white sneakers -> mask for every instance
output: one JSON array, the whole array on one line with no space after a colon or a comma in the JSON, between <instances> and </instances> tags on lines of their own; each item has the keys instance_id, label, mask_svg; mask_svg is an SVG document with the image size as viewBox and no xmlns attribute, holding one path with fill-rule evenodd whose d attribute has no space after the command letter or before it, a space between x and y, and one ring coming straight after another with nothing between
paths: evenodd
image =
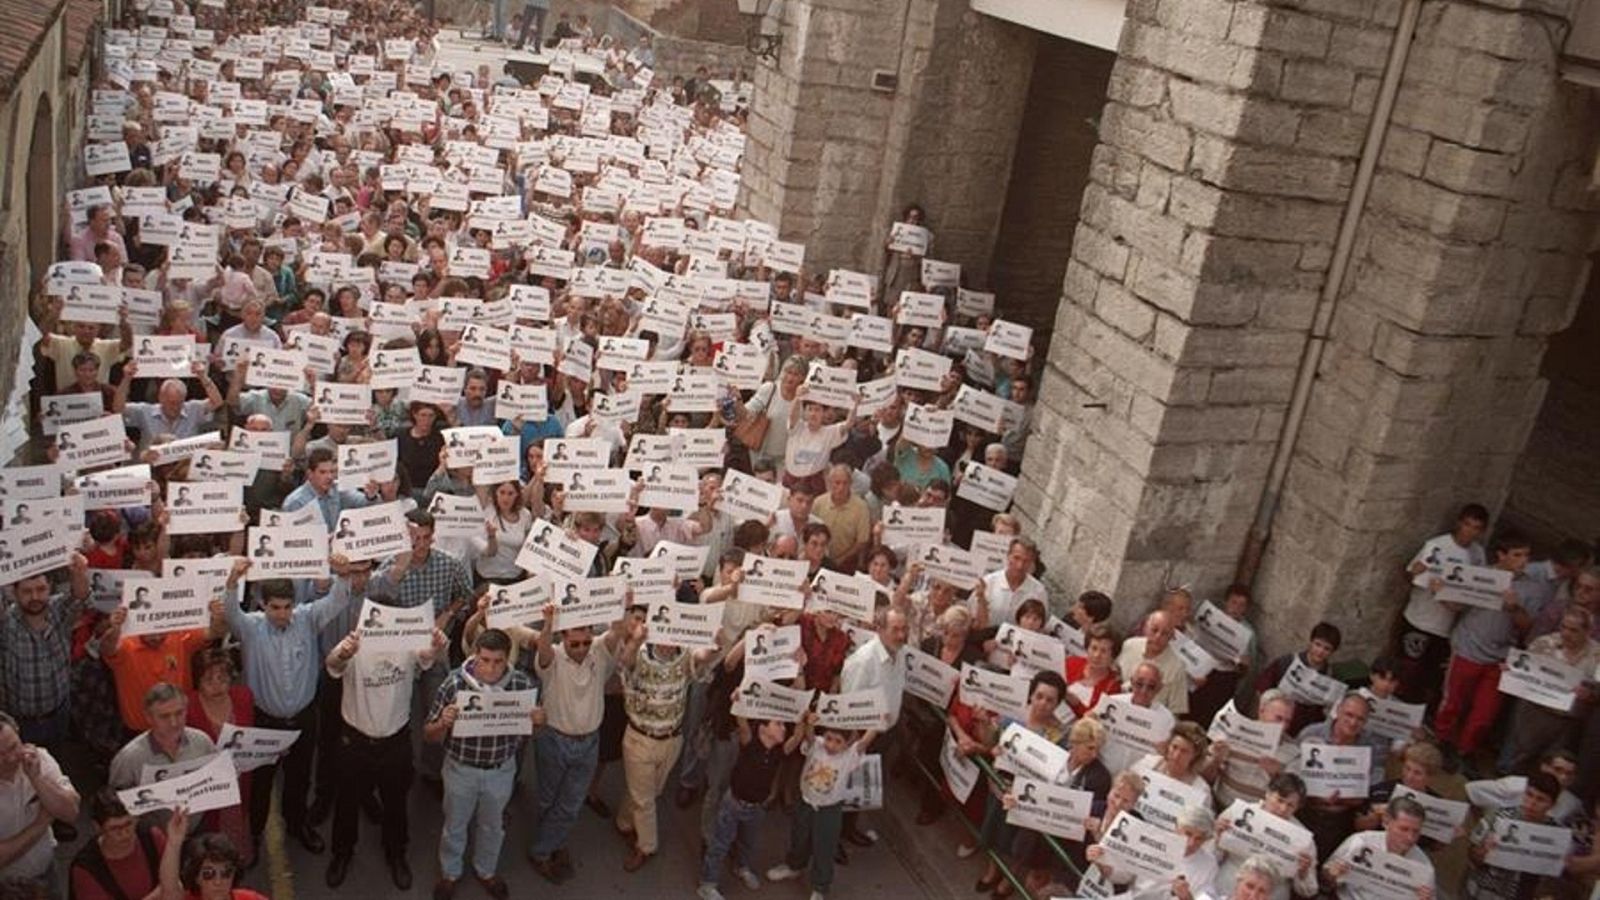
<instances>
[{"instance_id":1,"label":"white sneakers","mask_svg":"<svg viewBox=\"0 0 1600 900\"><path fill-rule=\"evenodd\" d=\"M725 900L724 896L718 889L715 884L707 883L703 883L698 887L697 896L702 900Z\"/></svg>"},{"instance_id":2,"label":"white sneakers","mask_svg":"<svg viewBox=\"0 0 1600 900\"><path fill-rule=\"evenodd\" d=\"M766 877L769 881L778 882L792 880L799 877L802 873L790 867L786 864L780 864L769 869L766 873Z\"/></svg>"},{"instance_id":3,"label":"white sneakers","mask_svg":"<svg viewBox=\"0 0 1600 900\"><path fill-rule=\"evenodd\" d=\"M826 895L819 891L813 890L809 896L809 900L827 900Z\"/></svg>"},{"instance_id":4,"label":"white sneakers","mask_svg":"<svg viewBox=\"0 0 1600 900\"><path fill-rule=\"evenodd\" d=\"M759 889L761 885L761 881L757 874L747 867L737 869L734 874L748 889L753 890Z\"/></svg>"},{"instance_id":5,"label":"white sneakers","mask_svg":"<svg viewBox=\"0 0 1600 900\"><path fill-rule=\"evenodd\" d=\"M971 845L962 843L956 849L956 856L960 859L965 859L974 855L979 848L975 845Z\"/></svg>"}]
</instances>

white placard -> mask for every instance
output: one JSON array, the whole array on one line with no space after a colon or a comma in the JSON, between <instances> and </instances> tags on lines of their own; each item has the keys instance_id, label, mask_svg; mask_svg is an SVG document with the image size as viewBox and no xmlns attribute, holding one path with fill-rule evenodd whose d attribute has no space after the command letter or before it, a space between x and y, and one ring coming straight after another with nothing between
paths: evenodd
<instances>
[{"instance_id":1,"label":"white placard","mask_svg":"<svg viewBox=\"0 0 1600 900\"><path fill-rule=\"evenodd\" d=\"M762 604L778 608L801 609L803 604L802 588L809 570L809 562L803 559L789 560L746 554L741 564L742 577L737 589L737 599L745 602Z\"/></svg>"},{"instance_id":2,"label":"white placard","mask_svg":"<svg viewBox=\"0 0 1600 900\"><path fill-rule=\"evenodd\" d=\"M458 738L516 736L531 735L533 726L531 714L537 703L538 693L537 688L519 691L458 691L455 700L457 716L451 730L451 737Z\"/></svg>"},{"instance_id":3,"label":"white placard","mask_svg":"<svg viewBox=\"0 0 1600 900\"><path fill-rule=\"evenodd\" d=\"M1103 855L1100 861L1118 872L1165 883L1180 869L1186 840L1182 835L1158 825L1145 822L1126 812L1120 812L1106 828L1100 840Z\"/></svg>"},{"instance_id":4,"label":"white placard","mask_svg":"<svg viewBox=\"0 0 1600 900\"><path fill-rule=\"evenodd\" d=\"M125 581L122 602L127 611L127 617L122 629L123 636L132 636L190 630L207 627L210 622L209 604L218 586L209 579L186 578L182 579L147 578Z\"/></svg>"},{"instance_id":5,"label":"white placard","mask_svg":"<svg viewBox=\"0 0 1600 900\"><path fill-rule=\"evenodd\" d=\"M411 550L411 545L404 501L392 502L344 510L339 514L333 535L332 553L344 555L349 561L380 560Z\"/></svg>"},{"instance_id":6,"label":"white placard","mask_svg":"<svg viewBox=\"0 0 1600 900\"><path fill-rule=\"evenodd\" d=\"M626 614L626 579L621 575L573 580L560 578L552 580L552 596L557 608L554 626L558 631L609 625Z\"/></svg>"},{"instance_id":7,"label":"white placard","mask_svg":"<svg viewBox=\"0 0 1600 900\"><path fill-rule=\"evenodd\" d=\"M1025 676L995 672L966 663L961 666L960 695L961 701L966 705L980 707L996 713L1020 718L1025 715L1027 707L1029 678Z\"/></svg>"},{"instance_id":8,"label":"white placard","mask_svg":"<svg viewBox=\"0 0 1600 900\"><path fill-rule=\"evenodd\" d=\"M1414 800L1425 810L1425 816L1422 829L1423 835L1446 844L1453 842L1458 836L1458 831L1465 821L1470 808L1469 802L1450 800L1415 790L1403 784L1397 783L1391 795L1391 800L1403 797Z\"/></svg>"},{"instance_id":9,"label":"white placard","mask_svg":"<svg viewBox=\"0 0 1600 900\"><path fill-rule=\"evenodd\" d=\"M1229 827L1219 830L1218 844L1221 849L1239 857L1262 856L1272 863L1281 878L1290 879L1298 873L1301 855L1316 856L1313 837L1306 828L1296 821L1281 818L1268 812L1258 803L1236 800L1218 818L1229 823Z\"/></svg>"},{"instance_id":10,"label":"white placard","mask_svg":"<svg viewBox=\"0 0 1600 900\"><path fill-rule=\"evenodd\" d=\"M733 715L749 720L768 719L792 723L799 721L810 706L815 691L795 689L773 682L754 680L747 677L736 694L731 709Z\"/></svg>"},{"instance_id":11,"label":"white placard","mask_svg":"<svg viewBox=\"0 0 1600 900\"><path fill-rule=\"evenodd\" d=\"M996 768L1002 771L1018 773L1048 782L1055 782L1066 769L1068 764L1068 750L1031 731L1018 722L1012 722L1006 726L999 738L997 746Z\"/></svg>"},{"instance_id":12,"label":"white placard","mask_svg":"<svg viewBox=\"0 0 1600 900\"><path fill-rule=\"evenodd\" d=\"M647 620L647 643L680 647L689 650L717 647L717 637L723 624L724 603L699 604L694 603L659 602L651 605Z\"/></svg>"},{"instance_id":13,"label":"white placard","mask_svg":"<svg viewBox=\"0 0 1600 900\"><path fill-rule=\"evenodd\" d=\"M1300 746L1299 773L1307 785L1307 797L1352 799L1366 797L1370 786L1371 748L1366 746L1345 746L1306 742Z\"/></svg>"},{"instance_id":14,"label":"white placard","mask_svg":"<svg viewBox=\"0 0 1600 900\"><path fill-rule=\"evenodd\" d=\"M1505 602L1505 592L1511 588L1512 573L1506 570L1492 567L1453 564L1446 567L1440 579L1443 584L1435 595L1437 601L1493 610L1501 610Z\"/></svg>"},{"instance_id":15,"label":"white placard","mask_svg":"<svg viewBox=\"0 0 1600 900\"><path fill-rule=\"evenodd\" d=\"M818 698L817 705L818 724L827 727L850 730L883 730L891 724L886 697L881 689L868 689L860 691L835 694L821 693Z\"/></svg>"},{"instance_id":16,"label":"white placard","mask_svg":"<svg viewBox=\"0 0 1600 900\"><path fill-rule=\"evenodd\" d=\"M1046 780L1018 777L1013 784L1011 792L1016 798L1015 804L1006 812L1006 823L1074 841L1083 841L1085 834L1085 822L1091 813L1094 796L1091 792L1056 785Z\"/></svg>"},{"instance_id":17,"label":"white placard","mask_svg":"<svg viewBox=\"0 0 1600 900\"><path fill-rule=\"evenodd\" d=\"M1499 681L1499 692L1563 713L1570 712L1576 699L1576 691L1585 679L1586 673L1554 657L1532 653L1512 647L1508 652L1505 665Z\"/></svg>"},{"instance_id":18,"label":"white placard","mask_svg":"<svg viewBox=\"0 0 1600 900\"><path fill-rule=\"evenodd\" d=\"M1018 481L1016 477L978 462L970 460L964 468L957 496L997 512L1003 512L1009 508Z\"/></svg>"},{"instance_id":19,"label":"white placard","mask_svg":"<svg viewBox=\"0 0 1600 900\"><path fill-rule=\"evenodd\" d=\"M586 578L598 549L595 545L568 535L557 526L543 519L535 519L515 562L518 567L528 571L546 571L570 579Z\"/></svg>"},{"instance_id":20,"label":"white placard","mask_svg":"<svg viewBox=\"0 0 1600 900\"><path fill-rule=\"evenodd\" d=\"M205 482L169 482L167 489L167 509L170 515L168 533L176 535L238 532L245 527L240 517L244 509L242 498L243 483L237 480Z\"/></svg>"},{"instance_id":21,"label":"white placard","mask_svg":"<svg viewBox=\"0 0 1600 900\"><path fill-rule=\"evenodd\" d=\"M1392 740L1410 740L1422 726L1426 710L1425 704L1406 703L1394 698L1379 698L1369 695L1369 713L1367 729L1374 734Z\"/></svg>"},{"instance_id":22,"label":"white placard","mask_svg":"<svg viewBox=\"0 0 1600 900\"><path fill-rule=\"evenodd\" d=\"M1213 718L1208 734L1212 741L1226 741L1232 751L1247 757L1259 759L1273 757L1281 741L1283 728L1283 723L1266 723L1247 717L1236 708L1231 698Z\"/></svg>"},{"instance_id":23,"label":"white placard","mask_svg":"<svg viewBox=\"0 0 1600 900\"><path fill-rule=\"evenodd\" d=\"M237 726L226 722L220 730L217 744L219 751L225 751L231 754L236 770L242 774L276 762L299 738L301 731Z\"/></svg>"},{"instance_id":24,"label":"white placard","mask_svg":"<svg viewBox=\"0 0 1600 900\"><path fill-rule=\"evenodd\" d=\"M230 753L224 751L211 756L205 764L191 772L118 792L118 797L131 815L140 816L155 810L185 808L190 815L236 806L240 803L238 771Z\"/></svg>"},{"instance_id":25,"label":"white placard","mask_svg":"<svg viewBox=\"0 0 1600 900\"><path fill-rule=\"evenodd\" d=\"M946 709L960 679L960 672L937 657L908 645L903 651L906 657L905 693L921 698L940 710Z\"/></svg>"},{"instance_id":26,"label":"white placard","mask_svg":"<svg viewBox=\"0 0 1600 900\"><path fill-rule=\"evenodd\" d=\"M66 565L74 549L72 535L65 533L58 522L42 520L32 525L8 527L0 537L0 585L13 583L28 577Z\"/></svg>"},{"instance_id":27,"label":"white placard","mask_svg":"<svg viewBox=\"0 0 1600 900\"><path fill-rule=\"evenodd\" d=\"M744 637L746 675L748 679L760 681L774 681L797 677L801 670L796 656L801 647L801 633L798 624L779 627L757 627L746 632Z\"/></svg>"},{"instance_id":28,"label":"white placard","mask_svg":"<svg viewBox=\"0 0 1600 900\"><path fill-rule=\"evenodd\" d=\"M945 776L947 786L960 803L967 802L981 777L982 773L978 765L961 753L953 732L947 729L940 757L941 768Z\"/></svg>"},{"instance_id":29,"label":"white placard","mask_svg":"<svg viewBox=\"0 0 1600 900\"><path fill-rule=\"evenodd\" d=\"M360 647L363 652L388 653L412 653L425 652L431 649L434 618L432 604L408 608L381 605L370 599L364 599L355 625L360 636Z\"/></svg>"},{"instance_id":30,"label":"white placard","mask_svg":"<svg viewBox=\"0 0 1600 900\"><path fill-rule=\"evenodd\" d=\"M1331 706L1339 702L1348 691L1348 687L1338 680L1317 671L1304 663L1300 656L1296 655L1277 686L1297 702L1317 706Z\"/></svg>"},{"instance_id":31,"label":"white placard","mask_svg":"<svg viewBox=\"0 0 1600 900\"><path fill-rule=\"evenodd\" d=\"M544 577L536 575L523 581L508 585L492 585L489 593L490 601L487 612L487 624L492 628L504 628L531 625L542 620L545 607L551 600L549 585Z\"/></svg>"},{"instance_id":32,"label":"white placard","mask_svg":"<svg viewBox=\"0 0 1600 900\"><path fill-rule=\"evenodd\" d=\"M1512 820L1501 815L1494 821L1492 829L1493 845L1485 857L1485 864L1518 872L1554 877L1562 875L1571 848L1573 836L1570 828Z\"/></svg>"},{"instance_id":33,"label":"white placard","mask_svg":"<svg viewBox=\"0 0 1600 900\"><path fill-rule=\"evenodd\" d=\"M328 536L320 522L312 526L266 527L253 527L248 530L246 542L248 557L252 564L246 575L247 580L263 580L273 578L305 578L322 579L328 577Z\"/></svg>"},{"instance_id":34,"label":"white placard","mask_svg":"<svg viewBox=\"0 0 1600 900\"><path fill-rule=\"evenodd\" d=\"M866 623L872 622L878 586L868 576L859 573L847 575L822 568L812 579L810 594L805 606L810 611L833 611L846 618Z\"/></svg>"},{"instance_id":35,"label":"white placard","mask_svg":"<svg viewBox=\"0 0 1600 900\"><path fill-rule=\"evenodd\" d=\"M126 443L127 438L122 416L114 414L82 422L63 424L56 435L55 445L60 453L58 461L69 469L76 470L121 462L127 457Z\"/></svg>"}]
</instances>

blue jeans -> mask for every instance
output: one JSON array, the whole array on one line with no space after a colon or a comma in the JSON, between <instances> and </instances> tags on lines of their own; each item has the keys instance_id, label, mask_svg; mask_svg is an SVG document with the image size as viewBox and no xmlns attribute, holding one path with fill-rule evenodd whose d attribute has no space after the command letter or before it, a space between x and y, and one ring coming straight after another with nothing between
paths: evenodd
<instances>
[{"instance_id":1,"label":"blue jeans","mask_svg":"<svg viewBox=\"0 0 1600 900\"><path fill-rule=\"evenodd\" d=\"M472 864L475 874L482 878L489 878L495 874L504 834L503 812L512 790L516 774L516 760L515 755L493 769L476 768L447 757L443 767L444 807L445 817L439 851L441 873L444 878L454 881L462 876L469 826L475 822L475 843Z\"/></svg>"},{"instance_id":2,"label":"blue jeans","mask_svg":"<svg viewBox=\"0 0 1600 900\"><path fill-rule=\"evenodd\" d=\"M506 35L506 0L492 0L493 14L493 36L498 40L503 40Z\"/></svg>"},{"instance_id":3,"label":"blue jeans","mask_svg":"<svg viewBox=\"0 0 1600 900\"><path fill-rule=\"evenodd\" d=\"M813 891L824 894L830 889L834 872L834 859L842 831L843 819L842 803L816 809L802 799L795 807L788 850L785 861L789 868L799 870L809 860L809 882Z\"/></svg>"},{"instance_id":4,"label":"blue jeans","mask_svg":"<svg viewBox=\"0 0 1600 900\"><path fill-rule=\"evenodd\" d=\"M723 796L702 864L701 884L717 884L725 860L732 848L736 869L750 868L749 852L757 840L759 825L765 813L761 804L746 803L734 797L730 791Z\"/></svg>"},{"instance_id":5,"label":"blue jeans","mask_svg":"<svg viewBox=\"0 0 1600 900\"><path fill-rule=\"evenodd\" d=\"M567 736L548 727L537 733L535 740L537 781L536 806L536 831L528 852L530 856L542 861L563 846L575 822L598 764L599 731L580 737Z\"/></svg>"},{"instance_id":6,"label":"blue jeans","mask_svg":"<svg viewBox=\"0 0 1600 900\"><path fill-rule=\"evenodd\" d=\"M736 762L739 749L737 742L732 738L714 740L711 746L710 754L703 766L706 773L707 789L702 799L700 825L703 840L709 845L712 840L724 797L728 795L732 771Z\"/></svg>"}]
</instances>

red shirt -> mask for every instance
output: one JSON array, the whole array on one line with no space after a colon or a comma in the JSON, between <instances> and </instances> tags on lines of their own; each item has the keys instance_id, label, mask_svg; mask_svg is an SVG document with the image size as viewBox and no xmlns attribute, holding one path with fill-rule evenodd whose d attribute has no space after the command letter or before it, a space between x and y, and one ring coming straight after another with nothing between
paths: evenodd
<instances>
[{"instance_id":1,"label":"red shirt","mask_svg":"<svg viewBox=\"0 0 1600 900\"><path fill-rule=\"evenodd\" d=\"M806 613L799 618L802 631L802 646L806 659L803 671L807 688L827 691L832 689L840 674L850 646L849 636L840 628L835 628L822 635L812 614Z\"/></svg>"},{"instance_id":2,"label":"red shirt","mask_svg":"<svg viewBox=\"0 0 1600 900\"><path fill-rule=\"evenodd\" d=\"M131 898L143 898L159 885L159 858L167 840L163 829L155 828L151 830L153 844L157 852L157 864L153 866L147 862L142 846L136 842L132 851L127 856L117 860L106 859L107 866L115 882L122 890L124 895ZM89 874L87 869L75 863L70 869L71 895L79 900L113 900L112 895L105 890L99 881Z\"/></svg>"},{"instance_id":3,"label":"red shirt","mask_svg":"<svg viewBox=\"0 0 1600 900\"><path fill-rule=\"evenodd\" d=\"M1065 675L1069 688L1066 699L1072 712L1077 716L1081 717L1096 706L1102 695L1110 694L1114 695L1120 691L1120 683L1114 669L1099 681L1092 684L1089 698L1086 704L1071 690L1084 676L1088 667L1088 658L1083 656L1071 656L1066 660Z\"/></svg>"}]
</instances>

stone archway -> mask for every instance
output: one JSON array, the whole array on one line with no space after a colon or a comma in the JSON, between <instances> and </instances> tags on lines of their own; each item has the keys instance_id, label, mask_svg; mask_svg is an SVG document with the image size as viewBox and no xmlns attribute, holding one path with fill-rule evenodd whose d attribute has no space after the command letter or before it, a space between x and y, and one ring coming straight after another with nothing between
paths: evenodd
<instances>
[{"instance_id":1,"label":"stone archway","mask_svg":"<svg viewBox=\"0 0 1600 900\"><path fill-rule=\"evenodd\" d=\"M37 286L54 260L58 239L57 211L60 203L54 177L56 152L50 97L41 94L35 114L27 157L26 186L26 222L30 288Z\"/></svg>"}]
</instances>

